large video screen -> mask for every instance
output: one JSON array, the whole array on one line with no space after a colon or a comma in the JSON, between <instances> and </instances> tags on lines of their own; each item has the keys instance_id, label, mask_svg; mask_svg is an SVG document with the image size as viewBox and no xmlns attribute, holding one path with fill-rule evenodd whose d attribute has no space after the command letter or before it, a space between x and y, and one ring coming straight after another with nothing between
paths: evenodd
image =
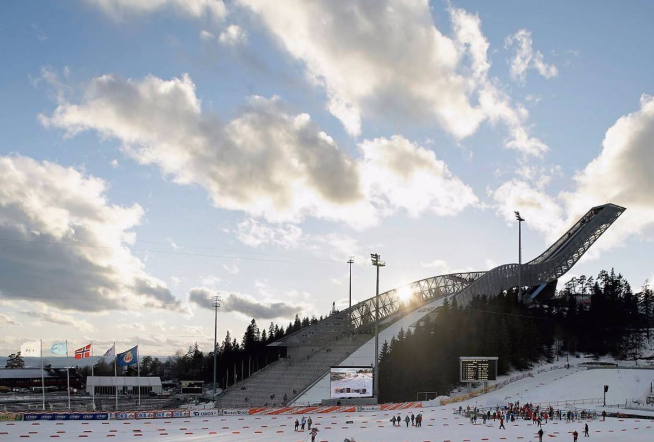
<instances>
[{"instance_id":1,"label":"large video screen","mask_svg":"<svg viewBox=\"0 0 654 442\"><path fill-rule=\"evenodd\" d=\"M349 366L347 367L331 367L330 372L330 394L331 398L361 398L373 396L373 368L364 366Z\"/></svg>"}]
</instances>

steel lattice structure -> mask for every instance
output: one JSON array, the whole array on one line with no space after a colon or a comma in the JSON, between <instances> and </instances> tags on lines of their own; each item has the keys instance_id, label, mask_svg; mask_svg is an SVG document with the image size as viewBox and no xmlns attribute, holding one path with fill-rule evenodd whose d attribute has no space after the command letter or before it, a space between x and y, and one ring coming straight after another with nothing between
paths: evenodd
<instances>
[{"instance_id":1,"label":"steel lattice structure","mask_svg":"<svg viewBox=\"0 0 654 442\"><path fill-rule=\"evenodd\" d=\"M460 305L465 305L475 296L481 295L496 296L502 292L518 286L518 264L505 264L488 271L446 274L424 279L379 294L379 320L384 320L396 314L409 313L436 299L454 295ZM523 287L536 287L555 281L569 270L626 209L612 203L592 208L569 230L542 254L533 260L522 265L522 279ZM348 321L349 309L334 314L319 322L274 342L270 346L285 346L300 345L320 346L349 331L363 331L375 325L375 296L351 306L352 323L350 328Z\"/></svg>"},{"instance_id":2,"label":"steel lattice structure","mask_svg":"<svg viewBox=\"0 0 654 442\"><path fill-rule=\"evenodd\" d=\"M569 230L542 254L533 260L522 265L522 287L535 287L555 281L567 272L597 240L617 219L627 209L613 204L608 204L592 208ZM456 297L460 305L466 305L474 296L481 295L495 296L501 292L518 286L519 264L505 264L491 270L459 293Z\"/></svg>"}]
</instances>

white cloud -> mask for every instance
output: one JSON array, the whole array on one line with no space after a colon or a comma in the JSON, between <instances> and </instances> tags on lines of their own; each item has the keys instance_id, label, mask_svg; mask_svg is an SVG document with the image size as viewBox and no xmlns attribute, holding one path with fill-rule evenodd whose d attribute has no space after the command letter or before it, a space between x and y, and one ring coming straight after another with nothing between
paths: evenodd
<instances>
[{"instance_id":1,"label":"white cloud","mask_svg":"<svg viewBox=\"0 0 654 442\"><path fill-rule=\"evenodd\" d=\"M0 254L0 294L3 298L42 302L65 310L100 311L111 309L127 310L149 307L179 310L183 307L172 295L164 283L145 272L143 263L132 255L128 247L136 237L130 230L140 223L144 210L138 205L126 207L109 204L105 196L106 184L101 180L84 174L72 168L66 168L50 162L39 162L24 156L0 156L0 237L4 238L4 252Z\"/></svg>"},{"instance_id":2,"label":"white cloud","mask_svg":"<svg viewBox=\"0 0 654 442\"><path fill-rule=\"evenodd\" d=\"M449 268L449 266L446 261L438 259L431 262L424 263L420 263L423 268L433 268L437 274L445 274Z\"/></svg>"},{"instance_id":3,"label":"white cloud","mask_svg":"<svg viewBox=\"0 0 654 442\"><path fill-rule=\"evenodd\" d=\"M216 206L245 212L275 222L299 222L308 216L346 222L359 229L378 224L380 215L389 215L400 208L414 216L426 210L441 215L452 215L477 202L471 189L450 173L446 165L431 152L399 136L364 141L359 145L363 158L352 159L340 150L332 138L318 128L307 114L292 115L278 98L251 97L241 115L224 124L216 115L202 111L193 83L187 75L167 81L150 76L139 82L106 75L94 79L84 90L84 98L79 105L62 98L52 116L40 116L43 125L64 128L70 137L85 130L97 130L101 135L121 140L124 152L143 164L154 164L179 184L199 184L207 190ZM257 243L254 236L249 244Z\"/></svg>"},{"instance_id":4,"label":"white cloud","mask_svg":"<svg viewBox=\"0 0 654 442\"><path fill-rule=\"evenodd\" d=\"M227 14L227 8L222 0L87 0L88 3L95 5L111 17L118 20L123 20L131 17L135 15L141 15L153 13L165 9L171 9L184 15L196 19L207 16L219 22L224 19Z\"/></svg>"},{"instance_id":5,"label":"white cloud","mask_svg":"<svg viewBox=\"0 0 654 442\"><path fill-rule=\"evenodd\" d=\"M519 211L526 220L528 227L546 234L550 238L560 232L565 224L563 210L559 202L544 191L534 187L529 183L522 180L514 179L504 183L491 193L498 213L510 224L516 223L514 211Z\"/></svg>"},{"instance_id":6,"label":"white cloud","mask_svg":"<svg viewBox=\"0 0 654 442\"><path fill-rule=\"evenodd\" d=\"M221 281L221 278L218 277L213 275L207 275L201 279L201 284L204 286L214 287L218 285Z\"/></svg>"},{"instance_id":7,"label":"white cloud","mask_svg":"<svg viewBox=\"0 0 654 442\"><path fill-rule=\"evenodd\" d=\"M177 287L181 283L183 278L175 276L171 276L170 279L173 284L174 287Z\"/></svg>"},{"instance_id":8,"label":"white cloud","mask_svg":"<svg viewBox=\"0 0 654 442\"><path fill-rule=\"evenodd\" d=\"M280 318L287 319L291 319L297 314L301 313L306 307L292 304L287 302L267 300L264 302L256 299L249 295L233 292L220 292L221 300L220 312L230 312L239 313L246 317L259 320ZM212 309L211 304L216 292L203 288L193 288L189 294L189 301L194 303L203 308Z\"/></svg>"},{"instance_id":9,"label":"white cloud","mask_svg":"<svg viewBox=\"0 0 654 442\"><path fill-rule=\"evenodd\" d=\"M215 37L213 33L210 32L205 30L201 30L200 33L200 38L203 40L211 40Z\"/></svg>"},{"instance_id":10,"label":"white cloud","mask_svg":"<svg viewBox=\"0 0 654 442\"><path fill-rule=\"evenodd\" d=\"M88 321L76 318L75 316L57 311L42 309L35 309L28 311L24 311L21 313L37 321L41 321L59 325L69 326L83 332L90 332L94 330L93 325Z\"/></svg>"},{"instance_id":11,"label":"white cloud","mask_svg":"<svg viewBox=\"0 0 654 442\"><path fill-rule=\"evenodd\" d=\"M513 210L519 210L527 220L528 226L545 233L549 240L554 240L593 206L611 203L626 207L626 211L590 251L589 258L597 257L602 250L622 245L629 236L636 235L652 236L651 229L654 225L654 177L651 166L654 162L654 152L651 142L654 137L654 96L642 95L640 102L640 109L618 119L614 125L606 131L601 153L574 176L575 186L573 190L562 192L555 198L547 194L544 189L535 187L524 181L514 180L505 183L491 193L498 211L509 222L514 222Z\"/></svg>"},{"instance_id":12,"label":"white cloud","mask_svg":"<svg viewBox=\"0 0 654 442\"><path fill-rule=\"evenodd\" d=\"M232 275L235 275L239 273L240 271L239 267L235 264L229 264L231 265L225 264L222 265L222 266L225 271Z\"/></svg>"},{"instance_id":13,"label":"white cloud","mask_svg":"<svg viewBox=\"0 0 654 442\"><path fill-rule=\"evenodd\" d=\"M591 206L610 202L626 207L626 211L611 229L607 231L606 237L599 245L599 249L610 247L623 243L627 236L643 234L651 236L649 230L654 224L654 175L652 166L654 162L654 150L651 145L654 138L654 97L644 94L640 100L640 109L618 119L614 125L608 129L603 140L601 153L574 177L576 188L573 192L563 192L560 197L565 203L571 220L581 216Z\"/></svg>"},{"instance_id":14,"label":"white cloud","mask_svg":"<svg viewBox=\"0 0 654 442\"><path fill-rule=\"evenodd\" d=\"M0 327L7 326L21 326L21 323L17 321L12 317L6 314L2 313L0 313Z\"/></svg>"},{"instance_id":15,"label":"white cloud","mask_svg":"<svg viewBox=\"0 0 654 442\"><path fill-rule=\"evenodd\" d=\"M113 160L112 160L110 164L112 167L113 168L118 168L119 166L119 162L115 159Z\"/></svg>"},{"instance_id":16,"label":"white cloud","mask_svg":"<svg viewBox=\"0 0 654 442\"><path fill-rule=\"evenodd\" d=\"M448 37L433 25L429 0L355 0L346 2L289 0L281 8L277 3L264 0L238 0L259 17L270 33L290 55L303 62L308 80L327 91L329 111L340 120L352 136L360 136L363 117L383 117L394 121L419 122L437 122L458 140L472 135L483 121L503 122L510 131L505 145L528 154L540 155L547 148L542 142L531 137L525 124L527 111L513 105L507 95L499 92L495 79L489 78L488 42L481 30L481 19L461 9L448 8L454 35ZM496 112L495 107L502 107L502 112Z\"/></svg>"},{"instance_id":17,"label":"white cloud","mask_svg":"<svg viewBox=\"0 0 654 442\"><path fill-rule=\"evenodd\" d=\"M233 47L241 45L247 43L247 33L244 29L237 25L234 24L230 25L220 34L218 39L220 43L225 46L229 46Z\"/></svg>"},{"instance_id":18,"label":"white cloud","mask_svg":"<svg viewBox=\"0 0 654 442\"><path fill-rule=\"evenodd\" d=\"M522 83L525 81L528 69L534 69L542 76L549 79L558 76L558 70L554 64L548 64L544 62L543 54L539 51L534 51L532 47L533 43L531 33L525 29L522 29L505 39L505 48L509 49L515 45L515 53L513 57L510 61L510 72L512 79L516 80Z\"/></svg>"}]
</instances>

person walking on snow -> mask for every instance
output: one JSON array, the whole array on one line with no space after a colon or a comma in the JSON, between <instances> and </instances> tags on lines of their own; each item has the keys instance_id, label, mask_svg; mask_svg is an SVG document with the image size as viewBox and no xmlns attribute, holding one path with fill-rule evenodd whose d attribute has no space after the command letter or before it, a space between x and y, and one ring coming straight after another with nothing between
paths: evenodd
<instances>
[{"instance_id":1,"label":"person walking on snow","mask_svg":"<svg viewBox=\"0 0 654 442\"><path fill-rule=\"evenodd\" d=\"M586 422L584 429L584 437L589 437L589 428L587 423Z\"/></svg>"},{"instance_id":2,"label":"person walking on snow","mask_svg":"<svg viewBox=\"0 0 654 442\"><path fill-rule=\"evenodd\" d=\"M543 428L540 428L537 434L538 434L539 440L539 442L542 442L543 435L544 433L542 429Z\"/></svg>"},{"instance_id":3,"label":"person walking on snow","mask_svg":"<svg viewBox=\"0 0 654 442\"><path fill-rule=\"evenodd\" d=\"M578 432L575 430L573 433L573 442L577 442L578 436Z\"/></svg>"},{"instance_id":4,"label":"person walking on snow","mask_svg":"<svg viewBox=\"0 0 654 442\"><path fill-rule=\"evenodd\" d=\"M312 420L311 417L309 417L307 422L308 426L308 428L309 432L312 428L311 429L312 424Z\"/></svg>"},{"instance_id":5,"label":"person walking on snow","mask_svg":"<svg viewBox=\"0 0 654 442\"><path fill-rule=\"evenodd\" d=\"M394 415L391 420L392 423L395 428L396 425L396 418Z\"/></svg>"},{"instance_id":6,"label":"person walking on snow","mask_svg":"<svg viewBox=\"0 0 654 442\"><path fill-rule=\"evenodd\" d=\"M295 421L295 430L297 433L299 426L299 422L297 418Z\"/></svg>"},{"instance_id":7,"label":"person walking on snow","mask_svg":"<svg viewBox=\"0 0 654 442\"><path fill-rule=\"evenodd\" d=\"M306 423L306 418L303 416L301 419L301 430L304 431Z\"/></svg>"},{"instance_id":8,"label":"person walking on snow","mask_svg":"<svg viewBox=\"0 0 654 442\"><path fill-rule=\"evenodd\" d=\"M314 427L311 431L311 442L315 442L315 439L318 432L318 429Z\"/></svg>"},{"instance_id":9,"label":"person walking on snow","mask_svg":"<svg viewBox=\"0 0 654 442\"><path fill-rule=\"evenodd\" d=\"M411 417L411 422L412 426L415 426L415 416L412 412Z\"/></svg>"},{"instance_id":10,"label":"person walking on snow","mask_svg":"<svg viewBox=\"0 0 654 442\"><path fill-rule=\"evenodd\" d=\"M505 429L504 422L504 416L502 415L500 415L499 420L500 420L500 424L499 429Z\"/></svg>"},{"instance_id":11,"label":"person walking on snow","mask_svg":"<svg viewBox=\"0 0 654 442\"><path fill-rule=\"evenodd\" d=\"M407 415L405 419L407 429L408 428L410 420L410 418L408 414Z\"/></svg>"}]
</instances>

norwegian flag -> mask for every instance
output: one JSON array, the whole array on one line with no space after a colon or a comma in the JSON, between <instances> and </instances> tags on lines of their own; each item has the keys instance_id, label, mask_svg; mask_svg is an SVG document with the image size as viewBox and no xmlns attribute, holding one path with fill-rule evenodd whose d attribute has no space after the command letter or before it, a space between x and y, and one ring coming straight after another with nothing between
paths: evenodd
<instances>
[{"instance_id":1,"label":"norwegian flag","mask_svg":"<svg viewBox=\"0 0 654 442\"><path fill-rule=\"evenodd\" d=\"M79 349L75 350L75 359L80 359L89 358L91 354L91 348L92 344L89 344Z\"/></svg>"}]
</instances>

